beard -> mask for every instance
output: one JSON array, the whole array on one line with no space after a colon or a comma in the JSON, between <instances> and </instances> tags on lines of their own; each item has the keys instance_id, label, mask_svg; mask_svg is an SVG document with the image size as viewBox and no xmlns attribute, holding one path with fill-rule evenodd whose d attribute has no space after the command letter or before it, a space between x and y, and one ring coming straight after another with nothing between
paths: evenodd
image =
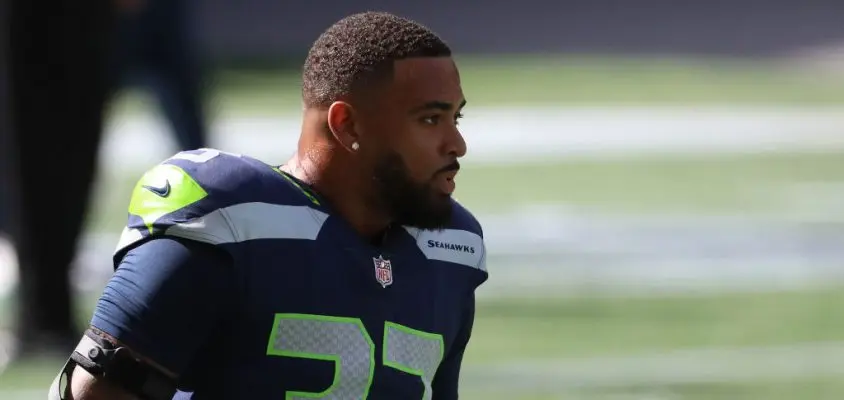
<instances>
[{"instance_id":1,"label":"beard","mask_svg":"<svg viewBox=\"0 0 844 400\"><path fill-rule=\"evenodd\" d=\"M375 193L373 193L376 201L379 206L386 209L392 217L395 224L404 225L426 230L440 230L445 228L451 220L452 214L451 196L437 190L434 184L434 176L426 182L417 182L410 176L410 172L401 156L397 153L391 151L376 163L373 175ZM447 170L459 168L457 164L448 166Z\"/></svg>"}]
</instances>

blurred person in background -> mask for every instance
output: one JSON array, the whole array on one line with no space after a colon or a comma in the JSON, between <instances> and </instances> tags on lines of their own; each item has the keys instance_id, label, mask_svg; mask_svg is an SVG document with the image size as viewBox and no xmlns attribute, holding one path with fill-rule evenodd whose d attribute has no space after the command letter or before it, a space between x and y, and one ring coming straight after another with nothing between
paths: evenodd
<instances>
[{"instance_id":1,"label":"blurred person in background","mask_svg":"<svg viewBox=\"0 0 844 400\"><path fill-rule=\"evenodd\" d=\"M172 128L178 147L182 150L198 149L206 146L206 124L202 98L202 70L197 48L192 36L192 0L115 0L119 11L117 34L112 61L112 70L115 75L111 90L115 92L122 87L138 85L147 89L152 93Z\"/></svg>"},{"instance_id":2,"label":"blurred person in background","mask_svg":"<svg viewBox=\"0 0 844 400\"><path fill-rule=\"evenodd\" d=\"M0 252L2 252L9 232L10 193L12 189L11 181L12 177L11 169L13 165L12 156L12 148L10 128L11 128L9 101L8 68L7 60L9 55L8 48L8 24L8 5L3 1L0 5L0 26L4 27L0 32ZM4 259L0 254L0 260Z\"/></svg>"},{"instance_id":3,"label":"blurred person in background","mask_svg":"<svg viewBox=\"0 0 844 400\"><path fill-rule=\"evenodd\" d=\"M8 76L8 32L8 2L0 2L0 26L4 27L0 31L0 288L3 288L4 280L17 273L10 271L16 267L14 250L9 237L11 225L10 219L12 211L11 200L11 192L15 186L11 183L14 176L12 169L15 163L12 158L14 154L11 135L10 106ZM8 343L4 342L0 336L0 372L2 374L4 353L6 355Z\"/></svg>"},{"instance_id":4,"label":"blurred person in background","mask_svg":"<svg viewBox=\"0 0 844 400\"><path fill-rule=\"evenodd\" d=\"M10 21L9 80L11 118L3 120L11 123L5 139L10 156L4 158L4 177L0 176L0 184L5 185L0 203L0 232L9 232L18 257L20 303L18 321L18 356L66 351L73 346L79 331L73 321L73 302L69 274L95 179L105 106L109 97L119 87L119 79L142 79L153 89L174 129L179 147L186 149L205 147L205 130L199 98L199 77L188 39L186 1L96 0L81 7L65 1L47 17L38 2L14 1L9 4Z\"/></svg>"},{"instance_id":5,"label":"blurred person in background","mask_svg":"<svg viewBox=\"0 0 844 400\"><path fill-rule=\"evenodd\" d=\"M9 168L14 174L7 194L12 196L9 215L14 215L11 231L19 263L19 313L17 322L19 345L18 356L69 351L80 331L73 321L74 304L70 287L70 267L83 224L96 166L107 90L107 57L112 36L112 0L68 1L43 2L27 0L13 0L8 3L7 26L9 30L8 67L9 119L8 152L13 156Z\"/></svg>"}]
</instances>

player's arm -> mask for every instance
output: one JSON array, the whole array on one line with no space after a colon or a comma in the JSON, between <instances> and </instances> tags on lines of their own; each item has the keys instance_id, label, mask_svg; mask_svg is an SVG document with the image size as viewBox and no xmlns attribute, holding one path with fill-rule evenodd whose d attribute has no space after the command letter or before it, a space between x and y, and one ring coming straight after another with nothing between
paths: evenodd
<instances>
[{"instance_id":1,"label":"player's arm","mask_svg":"<svg viewBox=\"0 0 844 400\"><path fill-rule=\"evenodd\" d=\"M127 252L110 280L97 304L91 323L91 327L77 349L87 343L85 350L96 347L121 351L119 367L105 367L105 373L95 365L77 365L70 376L70 398L74 400L125 399L129 400L171 398L179 379L204 343L206 334L213 332L226 314L233 282L231 260L225 253L210 245L174 238L157 238L146 242ZM159 395L141 395L154 392Z\"/></svg>"},{"instance_id":2,"label":"player's arm","mask_svg":"<svg viewBox=\"0 0 844 400\"><path fill-rule=\"evenodd\" d=\"M459 377L464 354L472 333L475 311L475 305L474 296L472 296L466 307L464 314L464 319L459 334L451 348L438 369L437 373L432 384L432 400L458 400L458 395Z\"/></svg>"},{"instance_id":3,"label":"player's arm","mask_svg":"<svg viewBox=\"0 0 844 400\"><path fill-rule=\"evenodd\" d=\"M84 368L77 365L71 374L72 378L70 382L70 400L104 400L108 399L119 400L141 400L141 397L133 394L116 383L93 375ZM136 352L115 338L91 326L90 333L109 343L118 348L122 347L127 349L133 358L139 359L143 364L156 371L161 373L162 378L175 382L178 378L176 374L164 367Z\"/></svg>"}]
</instances>

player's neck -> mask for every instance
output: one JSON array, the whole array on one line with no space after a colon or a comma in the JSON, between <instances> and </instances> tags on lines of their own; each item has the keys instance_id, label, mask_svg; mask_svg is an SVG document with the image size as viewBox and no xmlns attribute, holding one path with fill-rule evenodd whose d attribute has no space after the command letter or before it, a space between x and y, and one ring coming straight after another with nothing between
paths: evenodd
<instances>
[{"instance_id":1,"label":"player's neck","mask_svg":"<svg viewBox=\"0 0 844 400\"><path fill-rule=\"evenodd\" d=\"M328 202L332 210L342 218L356 231L364 238L368 240L380 238L391 222L389 217L383 213L375 210L365 196L366 186L354 172L355 168L349 168L339 155L333 155L333 150L330 145L321 145L314 143L303 146L301 142L299 151L286 165L284 170L313 189L323 200Z\"/></svg>"}]
</instances>

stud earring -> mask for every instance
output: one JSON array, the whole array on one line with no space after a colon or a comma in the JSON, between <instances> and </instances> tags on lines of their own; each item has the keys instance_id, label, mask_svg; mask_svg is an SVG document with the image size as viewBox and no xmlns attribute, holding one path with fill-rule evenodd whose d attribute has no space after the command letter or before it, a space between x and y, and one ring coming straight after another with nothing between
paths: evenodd
<instances>
[{"instance_id":1,"label":"stud earring","mask_svg":"<svg viewBox=\"0 0 844 400\"><path fill-rule=\"evenodd\" d=\"M353 142L351 146L352 150L356 151L358 150L360 146L359 146L358 142Z\"/></svg>"}]
</instances>

